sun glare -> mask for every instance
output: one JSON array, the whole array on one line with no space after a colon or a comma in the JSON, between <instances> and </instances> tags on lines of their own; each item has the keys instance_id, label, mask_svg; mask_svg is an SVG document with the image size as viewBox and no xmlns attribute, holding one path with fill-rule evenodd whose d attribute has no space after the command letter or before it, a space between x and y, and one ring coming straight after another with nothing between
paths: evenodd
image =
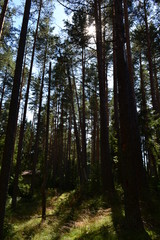
<instances>
[{"instance_id":1,"label":"sun glare","mask_svg":"<svg viewBox=\"0 0 160 240\"><path fill-rule=\"evenodd\" d=\"M95 26L93 24L91 25L88 27L87 26L87 31L88 35L94 36L95 34Z\"/></svg>"}]
</instances>

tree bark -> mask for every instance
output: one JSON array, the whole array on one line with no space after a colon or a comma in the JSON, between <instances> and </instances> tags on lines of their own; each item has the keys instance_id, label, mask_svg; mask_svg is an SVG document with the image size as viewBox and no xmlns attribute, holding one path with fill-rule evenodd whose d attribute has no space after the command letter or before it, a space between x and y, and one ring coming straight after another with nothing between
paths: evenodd
<instances>
[{"instance_id":1,"label":"tree bark","mask_svg":"<svg viewBox=\"0 0 160 240\"><path fill-rule=\"evenodd\" d=\"M156 95L157 103L160 109L160 97L159 86L157 72L157 67L155 57L154 55L154 75L155 81Z\"/></svg>"},{"instance_id":2,"label":"tree bark","mask_svg":"<svg viewBox=\"0 0 160 240\"><path fill-rule=\"evenodd\" d=\"M84 176L82 175L83 173L81 166L81 159L82 155L80 141L78 131L76 119L75 112L74 103L73 96L73 92L71 80L69 68L67 65L67 73L69 84L71 99L72 110L74 125L74 130L76 141L77 154L78 170L79 175L80 179L80 185L83 186L83 182Z\"/></svg>"},{"instance_id":3,"label":"tree bark","mask_svg":"<svg viewBox=\"0 0 160 240\"><path fill-rule=\"evenodd\" d=\"M48 145L49 131L49 127L50 111L50 97L51 81L51 63L50 61L49 70L49 78L48 91L48 95L47 110L47 114L46 131L46 142L45 151L44 168L43 178L42 189L42 220L45 220L46 218L46 189L48 173Z\"/></svg>"},{"instance_id":4,"label":"tree bark","mask_svg":"<svg viewBox=\"0 0 160 240\"><path fill-rule=\"evenodd\" d=\"M63 188L64 186L64 100L62 95L61 102L61 111L59 131L58 138L58 168L59 166L58 170L60 181L60 187Z\"/></svg>"},{"instance_id":5,"label":"tree bark","mask_svg":"<svg viewBox=\"0 0 160 240\"><path fill-rule=\"evenodd\" d=\"M142 100L141 111L143 120L142 121L142 133L145 137L145 145L146 149L148 152L148 174L151 175L152 175L152 171L155 177L157 181L158 179L158 175L156 165L156 160L153 154L151 147L149 143L149 127L148 122L149 122L147 110L146 96L145 85L144 77L143 72L142 60L141 53L140 54L139 62L140 64L140 72L141 86ZM153 168L153 172L152 170Z\"/></svg>"},{"instance_id":6,"label":"tree bark","mask_svg":"<svg viewBox=\"0 0 160 240\"><path fill-rule=\"evenodd\" d=\"M97 161L95 160L97 160L96 157L96 147L97 131L97 124L98 120L97 113L97 99L96 92L93 96L93 99L94 105L92 106L93 110L92 109L93 120L92 135L92 149L91 162L93 166L94 166Z\"/></svg>"},{"instance_id":7,"label":"tree bark","mask_svg":"<svg viewBox=\"0 0 160 240\"><path fill-rule=\"evenodd\" d=\"M82 171L84 172L83 176L84 176L83 182L85 183L83 183L84 185L87 181L87 165L86 148L86 121L85 117L86 119L85 108L85 57L84 48L82 48L82 81L83 97L83 102L82 106L83 104L82 117Z\"/></svg>"},{"instance_id":8,"label":"tree bark","mask_svg":"<svg viewBox=\"0 0 160 240\"><path fill-rule=\"evenodd\" d=\"M3 5L0 17L0 40L1 38L1 37L3 29L4 22L5 18L6 10L7 10L8 0L5 0Z\"/></svg>"},{"instance_id":9,"label":"tree bark","mask_svg":"<svg viewBox=\"0 0 160 240\"><path fill-rule=\"evenodd\" d=\"M0 232L0 239L2 239L3 233L3 227L5 212L6 199L7 197L8 184L10 173L11 166L13 155L15 139L17 123L18 110L18 101L19 95L20 83L22 68L24 52L26 39L29 16L31 4L31 0L27 0L25 6L23 21L20 36L18 52L17 56L15 72L14 77L14 82L13 86L11 99L9 113L8 123L5 141L2 163L0 179Z\"/></svg>"},{"instance_id":10,"label":"tree bark","mask_svg":"<svg viewBox=\"0 0 160 240\"><path fill-rule=\"evenodd\" d=\"M36 168L37 163L38 159L38 151L39 145L40 129L41 112L42 110L42 103L43 91L44 81L45 69L46 65L47 49L47 43L46 46L46 50L45 48L44 58L43 69L41 85L40 93L39 104L38 116L37 127L35 143L34 151L34 155L32 171L31 186L30 191L31 195L33 195L35 186L35 182Z\"/></svg>"},{"instance_id":11,"label":"tree bark","mask_svg":"<svg viewBox=\"0 0 160 240\"><path fill-rule=\"evenodd\" d=\"M105 70L104 71L103 54L102 34L101 13L101 5L100 1L95 0L95 12L96 32L96 39L97 51L98 71L99 84L100 98L100 132L101 152L101 168L102 180L103 190L111 193L114 189L113 179L111 166L111 162L109 150L109 139L107 125L106 101L105 90L105 78L104 74Z\"/></svg>"},{"instance_id":12,"label":"tree bark","mask_svg":"<svg viewBox=\"0 0 160 240\"><path fill-rule=\"evenodd\" d=\"M71 119L72 112L70 107L69 111L68 122L68 128L66 134L67 132L66 141L67 141L66 144L66 151L65 166L64 173L65 171L65 186L68 186L69 188L68 184L71 184L71 176L69 176L74 174L71 171L71 131L72 117Z\"/></svg>"},{"instance_id":13,"label":"tree bark","mask_svg":"<svg viewBox=\"0 0 160 240\"><path fill-rule=\"evenodd\" d=\"M115 0L115 11L116 15L115 19L116 23L116 52L117 68L117 72L119 92L119 107L120 111L121 143L122 160L123 180L124 193L125 205L125 213L126 223L129 229L134 232L143 232L144 230L143 224L142 222L139 204L138 190L137 186L139 183L142 187L142 176L141 178L143 163L142 165L142 161L140 139L138 128L137 116L134 95L133 95L131 82L129 78L128 66L124 55L124 42L123 23L122 0ZM138 183L137 174L138 172L139 181Z\"/></svg>"},{"instance_id":14,"label":"tree bark","mask_svg":"<svg viewBox=\"0 0 160 240\"><path fill-rule=\"evenodd\" d=\"M160 109L158 105L158 103L156 97L156 88L154 79L153 74L153 65L152 61L151 46L151 42L149 29L148 24L147 13L146 0L144 0L144 16L145 14L144 18L146 31L147 45L147 55L149 66L149 72L150 80L151 92L152 104L153 108L155 111L155 112L160 114Z\"/></svg>"},{"instance_id":15,"label":"tree bark","mask_svg":"<svg viewBox=\"0 0 160 240\"><path fill-rule=\"evenodd\" d=\"M131 53L130 38L129 26L128 13L128 5L127 0L123 0L124 4L124 8L125 24L125 29L126 37L127 53L128 66L130 79L132 85L133 91L134 94L134 85L133 72L133 68L132 57Z\"/></svg>"},{"instance_id":16,"label":"tree bark","mask_svg":"<svg viewBox=\"0 0 160 240\"><path fill-rule=\"evenodd\" d=\"M119 110L118 93L118 84L117 71L116 54L116 34L115 17L115 7L113 3L113 10L112 8L113 13L113 17L112 21L113 25L113 85L114 103L114 124L115 136L117 140L118 154L118 173L120 180L120 181L123 185L122 176L121 162L120 145L120 121Z\"/></svg>"},{"instance_id":17,"label":"tree bark","mask_svg":"<svg viewBox=\"0 0 160 240\"><path fill-rule=\"evenodd\" d=\"M32 73L34 59L36 43L38 31L40 17L42 2L42 0L41 0L39 10L37 22L36 31L34 37L34 41L33 45L31 61L29 75L28 79L27 88L26 92L24 109L23 118L20 129L18 147L17 160L16 162L15 173L13 189L12 203L12 207L15 208L17 204L18 185L18 180L20 172L21 166L21 158L23 142L24 134L25 123L26 121L27 107L28 103L30 86Z\"/></svg>"},{"instance_id":18,"label":"tree bark","mask_svg":"<svg viewBox=\"0 0 160 240\"><path fill-rule=\"evenodd\" d=\"M5 92L5 89L7 77L7 70L6 68L5 76L4 77L2 89L1 93L0 106L0 114L1 116L2 106L3 100Z\"/></svg>"},{"instance_id":19,"label":"tree bark","mask_svg":"<svg viewBox=\"0 0 160 240\"><path fill-rule=\"evenodd\" d=\"M77 90L75 78L73 71L72 69L73 86L75 91L76 100L77 102L77 106L79 115L80 129L81 131L82 127L82 118L79 104L79 100Z\"/></svg>"}]
</instances>

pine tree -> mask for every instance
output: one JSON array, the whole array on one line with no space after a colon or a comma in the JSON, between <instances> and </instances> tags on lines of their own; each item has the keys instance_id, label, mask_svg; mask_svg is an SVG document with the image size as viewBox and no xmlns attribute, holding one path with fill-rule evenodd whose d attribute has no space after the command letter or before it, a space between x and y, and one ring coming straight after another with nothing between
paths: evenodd
<instances>
[{"instance_id":1,"label":"pine tree","mask_svg":"<svg viewBox=\"0 0 160 240\"><path fill-rule=\"evenodd\" d=\"M103 188L106 192L106 190L111 193L112 192L114 188L112 172L110 155L109 150L109 135L107 125L107 120L106 103L106 99L105 82L106 78L104 74L105 72L105 65L103 59L104 58L103 53L102 29L101 8L101 1L97 0L94 1L95 13L96 33L97 56L98 70L99 85L100 97L100 132L101 152L101 168L102 180Z\"/></svg>"},{"instance_id":2,"label":"pine tree","mask_svg":"<svg viewBox=\"0 0 160 240\"><path fill-rule=\"evenodd\" d=\"M48 148L49 129L50 110L50 99L51 83L51 63L50 61L49 70L49 77L48 90L48 94L47 109L47 113L46 130L46 140L44 163L43 177L42 190L42 219L45 220L46 218L46 189L48 173L48 154L49 146Z\"/></svg>"},{"instance_id":3,"label":"pine tree","mask_svg":"<svg viewBox=\"0 0 160 240\"><path fill-rule=\"evenodd\" d=\"M20 128L19 138L18 149L17 160L16 165L15 176L13 186L12 206L14 208L16 207L18 190L18 180L21 167L21 161L22 155L21 157L22 152L22 148L24 135L24 131L26 120L27 109L29 94L31 79L32 72L35 52L36 42L38 31L40 16L42 4L42 0L40 2L40 3L38 16L36 29L34 37L34 41L33 45L31 61L30 66L29 75L28 79L27 88L26 92L24 109L23 118Z\"/></svg>"},{"instance_id":4,"label":"pine tree","mask_svg":"<svg viewBox=\"0 0 160 240\"><path fill-rule=\"evenodd\" d=\"M0 17L0 38L1 38L3 27L5 17L6 9L7 11L8 0L5 0L3 5Z\"/></svg>"},{"instance_id":5,"label":"pine tree","mask_svg":"<svg viewBox=\"0 0 160 240\"><path fill-rule=\"evenodd\" d=\"M120 117L120 121L121 149L122 159L123 183L125 203L125 213L126 223L130 230L134 232L144 232L144 229L141 217L137 185L142 184L142 180L144 181L144 174L143 179L140 175L140 171L143 175L142 165L142 161L140 140L138 128L137 115L136 111L134 95L132 91L132 85L129 76L128 68L127 63L125 59L124 48L124 40L123 23L122 0L115 0L115 6L116 38L116 47L117 69L117 73L119 92L119 101ZM138 173L140 183L138 181L136 174Z\"/></svg>"},{"instance_id":6,"label":"pine tree","mask_svg":"<svg viewBox=\"0 0 160 240\"><path fill-rule=\"evenodd\" d=\"M9 179L12 160L14 148L16 130L18 113L18 103L20 84L21 75L22 67L24 52L26 37L27 33L27 29L31 4L31 0L27 0L26 3L24 13L23 21L21 31L17 56L15 72L14 77L14 81L11 99L9 114L7 130L4 149L0 179L0 193L1 191L0 200L0 238L2 238L3 234L3 228L5 212L5 208L7 195L8 183Z\"/></svg>"}]
</instances>

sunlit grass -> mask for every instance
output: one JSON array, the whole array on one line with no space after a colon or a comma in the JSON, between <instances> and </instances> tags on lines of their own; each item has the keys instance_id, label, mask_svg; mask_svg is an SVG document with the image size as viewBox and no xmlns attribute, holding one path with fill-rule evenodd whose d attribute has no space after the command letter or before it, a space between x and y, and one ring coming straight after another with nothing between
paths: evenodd
<instances>
[{"instance_id":1,"label":"sunlit grass","mask_svg":"<svg viewBox=\"0 0 160 240\"><path fill-rule=\"evenodd\" d=\"M19 202L15 213L8 209L7 220L9 227L12 226L6 240L21 240L25 239L27 240L31 239L36 240L80 240L101 240L105 239L110 240L125 240L131 238L121 236L116 230L121 231L121 224L123 220L124 210L118 211L119 208L117 204L113 214L113 209L102 196L86 197L81 195L79 191L73 191L60 194L56 193L52 190L48 190L47 207L47 212L46 221L41 221L41 200L39 196L29 201L28 200ZM153 240L158 240L160 236L154 232L151 228L146 225L147 232Z\"/></svg>"},{"instance_id":2,"label":"sunlit grass","mask_svg":"<svg viewBox=\"0 0 160 240\"><path fill-rule=\"evenodd\" d=\"M41 222L41 202L36 200L35 201L19 203L19 206L15 214L9 213L8 219L13 227L12 235L5 239L36 239L34 240L43 239L77 239L83 235L96 231L98 231L101 227L105 228L107 226L111 229L111 208L103 209L104 203L101 196L94 199L81 199L81 195L80 192L73 191L61 194L62 195L53 195L53 191L48 191L47 208L47 218L45 222Z\"/></svg>"},{"instance_id":3,"label":"sunlit grass","mask_svg":"<svg viewBox=\"0 0 160 240\"><path fill-rule=\"evenodd\" d=\"M105 210L102 209L98 210L97 214L93 215L89 210L80 215L78 219L70 226L68 235L67 233L62 234L61 238L62 240L71 239L81 239L81 237L88 239L94 239L94 237L96 237L95 239L97 239L96 233L99 234L99 239L101 239L103 239L102 236L103 238L102 234L103 232L110 233L110 235L115 235L111 217L111 209L109 208ZM100 238L100 234L101 236L101 238Z\"/></svg>"}]
</instances>

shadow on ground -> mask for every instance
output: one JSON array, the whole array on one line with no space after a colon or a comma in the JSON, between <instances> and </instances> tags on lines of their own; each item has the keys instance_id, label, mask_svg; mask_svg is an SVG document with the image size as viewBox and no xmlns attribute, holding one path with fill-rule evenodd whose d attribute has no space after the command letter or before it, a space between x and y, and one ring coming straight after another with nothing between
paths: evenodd
<instances>
[{"instance_id":1,"label":"shadow on ground","mask_svg":"<svg viewBox=\"0 0 160 240\"><path fill-rule=\"evenodd\" d=\"M24 200L19 202L16 212L10 212L7 219L9 223L6 229L10 229L8 233L8 237L4 238L7 240L13 239L20 240L26 239L27 240L32 239L37 240L41 239L54 240L150 240L148 239L156 240L160 239L159 231L160 232L158 223L160 214L159 213L151 214L145 210L142 210L145 226L151 237L150 239L148 235L134 234L129 232L125 229L124 212L119 196L114 196L114 200L109 204L107 199L103 196L83 196L79 190L66 193L55 195L52 191L48 192L47 209L47 214L45 223L41 221L41 199L39 195L35 196L35 198L25 201ZM160 209L158 206L158 199L156 202L156 209ZM153 216L157 218L153 220Z\"/></svg>"}]
</instances>

